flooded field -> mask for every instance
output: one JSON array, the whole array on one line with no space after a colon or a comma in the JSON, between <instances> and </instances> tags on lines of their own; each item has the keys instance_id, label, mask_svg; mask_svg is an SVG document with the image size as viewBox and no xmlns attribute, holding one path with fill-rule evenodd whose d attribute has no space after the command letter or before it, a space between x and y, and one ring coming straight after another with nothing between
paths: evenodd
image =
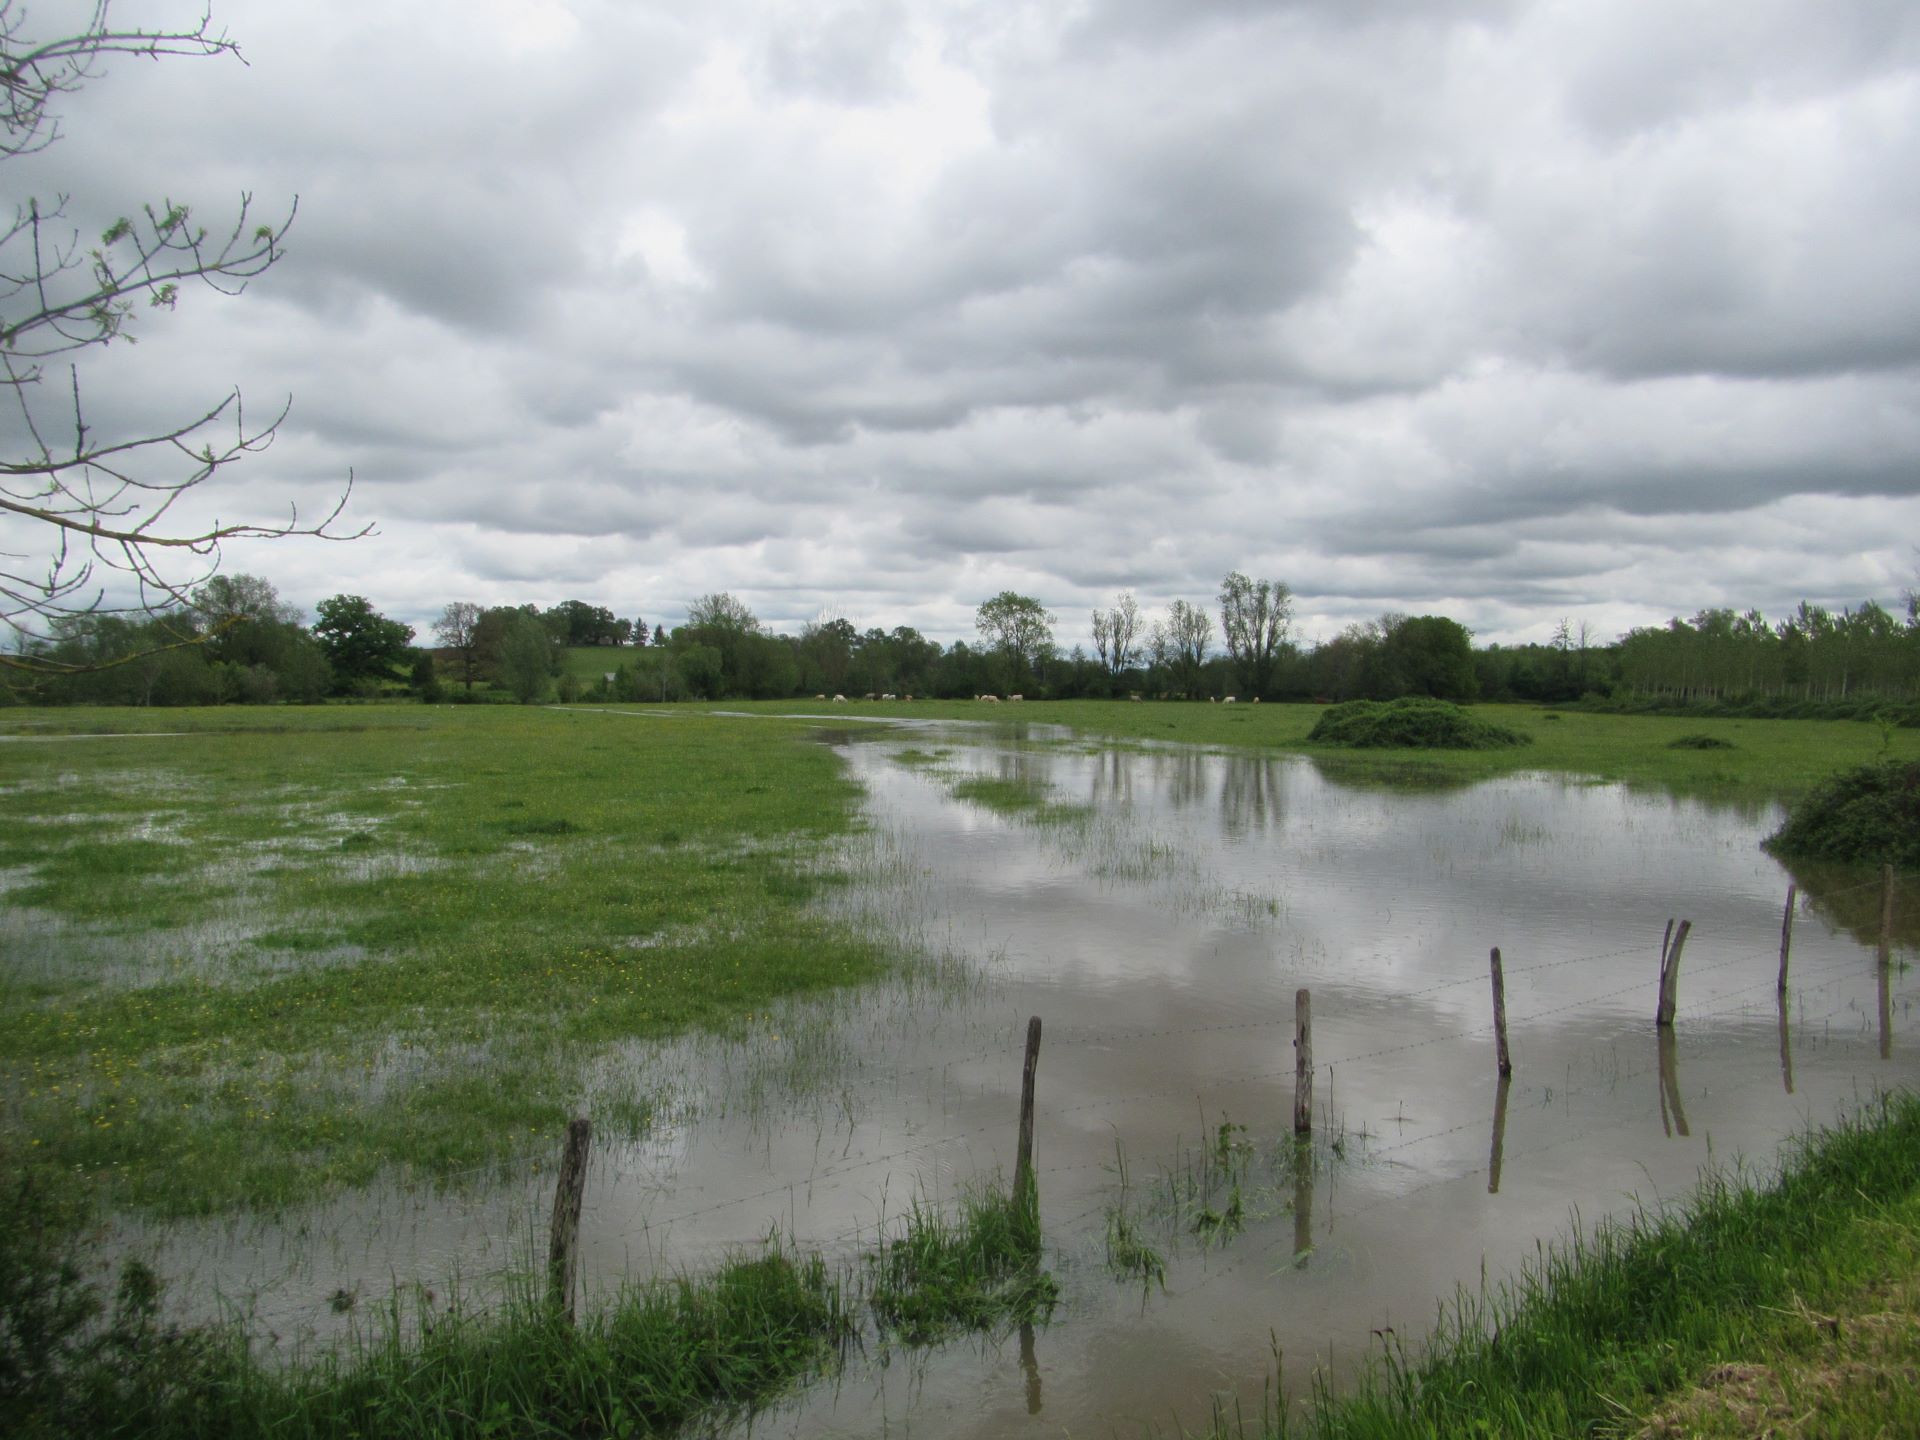
<instances>
[{"instance_id":1,"label":"flooded field","mask_svg":"<svg viewBox=\"0 0 1920 1440\"><path fill-rule=\"evenodd\" d=\"M1682 1196L1708 1160L1770 1162L1777 1143L1876 1089L1920 1079L1909 931L1888 971L1875 964L1878 882L1803 875L1786 1000L1776 1000L1782 910L1791 876L1758 847L1778 814L1532 774L1444 790L1363 780L1300 758L1079 744L1061 732L877 726L822 731L868 794L856 868L868 881L837 902L915 939L930 960L900 981L756 1017L745 1040L692 1039L609 1059L594 1093L626 1088L656 1114L644 1143L596 1146L585 1206L581 1268L589 1295L641 1274L700 1269L773 1231L851 1259L914 1205L945 1205L1013 1165L1022 1044L1029 1016L1042 1017L1036 1161L1048 1267L1062 1291L1050 1325L923 1350L867 1350L750 1424L758 1434L799 1435L1093 1433L1202 1422L1215 1396L1257 1406L1278 1362L1288 1387L1352 1372L1391 1336L1415 1344L1456 1287L1498 1278L1578 1221ZM542 1246L551 1179L532 1169L510 1184L445 1195L394 1181L281 1219L181 1223L128 1234L191 1294L217 1297L290 1349L379 1308L398 1279L483 1295ZM1313 1138L1293 1141L1295 990L1311 989L1316 1070ZM1659 948L1669 918L1691 920L1672 1035L1653 1026ZM1488 977L1488 948L1503 952L1515 1074L1497 1084Z\"/></svg>"}]
</instances>

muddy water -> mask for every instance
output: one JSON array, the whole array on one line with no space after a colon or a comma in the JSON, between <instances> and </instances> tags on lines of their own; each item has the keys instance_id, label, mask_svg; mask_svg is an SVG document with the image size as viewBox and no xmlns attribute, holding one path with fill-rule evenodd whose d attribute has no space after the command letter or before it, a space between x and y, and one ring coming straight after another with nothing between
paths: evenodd
<instances>
[{"instance_id":1,"label":"muddy water","mask_svg":"<svg viewBox=\"0 0 1920 1440\"><path fill-rule=\"evenodd\" d=\"M1214 1396L1237 1394L1256 1410L1278 1348L1287 1385L1302 1391L1316 1368L1342 1377L1392 1334L1416 1342L1455 1287L1504 1274L1573 1222L1682 1196L1708 1158L1769 1160L1778 1142L1878 1087L1920 1079L1912 973L1877 969L1857 877L1818 881L1798 916L1784 1016L1774 992L1787 874L1757 847L1776 813L1527 775L1440 792L1356 786L1308 761L1177 749L1116 750L953 728L831 736L868 794L870 886L848 904L946 959L941 972L765 1018L747 1043L692 1040L611 1061L596 1086L665 1097L647 1143L600 1147L591 1166L582 1271L601 1292L636 1274L698 1268L773 1229L851 1257L913 1204L945 1204L1011 1163L1026 1017L1042 1016L1037 1160L1048 1255L1063 1301L1049 1326L916 1352L868 1351L751 1423L761 1435L987 1435L1130 1431L1144 1421L1201 1423ZM395 1185L282 1224L169 1237L164 1258L283 1336L326 1332L335 1290L375 1299L399 1276L486 1291L488 1276L534 1255L549 1183L536 1173L469 1199L450 1200ZM1310 1164L1294 1164L1292 1020L1298 987L1312 990L1316 1101ZM1664 1046L1652 1026L1658 953L1668 917L1690 918L1676 1032ZM1491 945L1503 950L1515 1074L1503 1093L1496 1083L1486 965ZM1106 1243L1116 1214L1166 1257L1164 1284L1113 1273ZM1230 1204L1227 1182L1178 1202L1228 1165L1239 1184L1238 1224L1195 1221ZM984 778L1024 804L1009 814L964 798Z\"/></svg>"}]
</instances>

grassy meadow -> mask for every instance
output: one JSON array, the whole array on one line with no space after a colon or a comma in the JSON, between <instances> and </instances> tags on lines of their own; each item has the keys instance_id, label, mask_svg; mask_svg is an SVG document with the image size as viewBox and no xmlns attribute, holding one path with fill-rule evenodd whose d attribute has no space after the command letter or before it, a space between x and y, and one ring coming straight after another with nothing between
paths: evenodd
<instances>
[{"instance_id":1,"label":"grassy meadow","mask_svg":"<svg viewBox=\"0 0 1920 1440\"><path fill-rule=\"evenodd\" d=\"M309 709L5 713L0 748L0 870L7 960L0 977L0 1139L10 1166L92 1182L102 1201L167 1215L280 1205L363 1183L387 1166L434 1179L551 1146L572 1108L590 1104L602 1133L646 1128L648 1096L584 1091L590 1063L631 1038L746 1025L776 997L871 979L889 964L891 942L821 920L807 906L819 887L845 879L822 859L853 824L855 793L831 752L782 726L495 707L367 707Z\"/></svg>"}]
</instances>

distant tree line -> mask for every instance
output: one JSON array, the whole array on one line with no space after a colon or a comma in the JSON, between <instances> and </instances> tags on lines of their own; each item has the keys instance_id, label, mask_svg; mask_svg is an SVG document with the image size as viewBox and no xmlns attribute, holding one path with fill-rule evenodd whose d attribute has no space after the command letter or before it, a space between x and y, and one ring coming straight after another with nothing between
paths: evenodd
<instances>
[{"instance_id":1,"label":"distant tree line","mask_svg":"<svg viewBox=\"0 0 1920 1440\"><path fill-rule=\"evenodd\" d=\"M573 599L548 608L450 602L433 623L430 646L356 594L321 600L311 627L258 576L218 576L194 592L188 610L150 619L100 614L64 618L36 653L74 671L14 689L12 698L37 702L154 705L297 702L412 694L432 701L655 700L906 695L942 699L1018 693L1037 698L1344 700L1424 696L1452 700L1631 704L1639 708L1791 701L1804 705L1920 701L1920 603L1910 596L1903 620L1872 601L1835 613L1807 604L1774 624L1752 611L1711 610L1597 644L1587 625L1561 620L1550 643L1475 648L1468 630L1447 616L1388 613L1309 646L1295 642L1290 587L1233 571L1223 578L1211 604L1179 598L1152 615L1127 591L1092 616L1093 653L1056 644L1056 618L1037 599L1006 590L978 606L975 638L941 645L908 626L860 629L841 617L808 622L797 635L773 633L733 594L703 595L677 628L617 616L608 608ZM567 663L568 652L603 651L605 657Z\"/></svg>"}]
</instances>

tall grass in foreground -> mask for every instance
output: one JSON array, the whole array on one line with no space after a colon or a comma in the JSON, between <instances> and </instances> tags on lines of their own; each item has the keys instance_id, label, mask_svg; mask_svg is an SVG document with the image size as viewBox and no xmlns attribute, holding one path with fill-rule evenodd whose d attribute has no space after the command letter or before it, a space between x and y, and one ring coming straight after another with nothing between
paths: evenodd
<instances>
[{"instance_id":1,"label":"tall grass in foreground","mask_svg":"<svg viewBox=\"0 0 1920 1440\"><path fill-rule=\"evenodd\" d=\"M296 1437L556 1435L594 1437L662 1434L717 1411L753 1408L799 1377L831 1367L870 1309L882 1340L920 1345L954 1332L1046 1319L1058 1298L1054 1279L1040 1268L1040 1234L1035 1197L982 1189L951 1216L916 1205L904 1232L848 1270L770 1238L758 1251L736 1255L711 1274L635 1284L574 1325L563 1320L530 1282L492 1310L439 1302L425 1290L400 1297L341 1348L283 1366L256 1358L239 1323L182 1327L163 1320L161 1283L141 1261L125 1260L112 1287L94 1273L79 1198L48 1193L23 1174L0 1207L0 1433L11 1436Z\"/></svg>"},{"instance_id":2,"label":"tall grass in foreground","mask_svg":"<svg viewBox=\"0 0 1920 1440\"><path fill-rule=\"evenodd\" d=\"M1840 1420L1809 1434L1920 1434L1920 1405L1911 1378L1920 1347L1914 1276L1920 1269L1920 1097L1904 1094L1872 1102L1860 1115L1798 1143L1777 1181L1763 1185L1740 1173L1710 1173L1690 1204L1674 1213L1639 1213L1541 1255L1518 1278L1491 1294L1463 1295L1446 1311L1422 1357L1393 1352L1351 1393L1340 1397L1319 1383L1302 1415L1268 1406L1259 1433L1359 1440L1492 1435L1526 1437L1675 1433L1656 1413L1703 1380L1725 1380L1730 1367L1762 1359L1781 1377L1841 1335L1846 1322L1823 1311L1883 1305L1890 1286L1906 1297L1908 1354L1840 1400ZM1215 1436L1244 1434L1243 1416L1220 1414L1213 1423ZM1777 1383L1783 1396L1797 1393L1789 1377Z\"/></svg>"},{"instance_id":3,"label":"tall grass in foreground","mask_svg":"<svg viewBox=\"0 0 1920 1440\"><path fill-rule=\"evenodd\" d=\"M657 1282L630 1289L603 1310L570 1326L529 1289L492 1312L437 1306L425 1293L394 1307L354 1344L305 1366L277 1369L254 1359L238 1326L177 1328L160 1321L158 1282L136 1262L125 1267L110 1307L87 1282L71 1251L60 1255L23 1230L16 1213L0 1242L0 1404L9 1434L23 1437L134 1434L151 1437L521 1435L613 1436L668 1431L708 1407L753 1404L797 1375L825 1363L853 1328L841 1286L820 1257L796 1255L771 1240L761 1253L736 1256L710 1277Z\"/></svg>"}]
</instances>

